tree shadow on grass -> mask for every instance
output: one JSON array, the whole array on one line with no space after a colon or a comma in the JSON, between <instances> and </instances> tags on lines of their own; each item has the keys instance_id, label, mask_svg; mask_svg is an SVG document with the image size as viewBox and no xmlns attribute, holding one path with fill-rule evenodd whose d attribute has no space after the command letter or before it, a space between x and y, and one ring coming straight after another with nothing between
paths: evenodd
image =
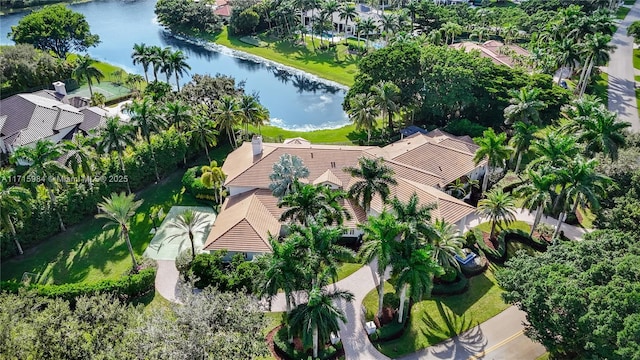
<instances>
[{"instance_id":1,"label":"tree shadow on grass","mask_svg":"<svg viewBox=\"0 0 640 360\"><path fill-rule=\"evenodd\" d=\"M435 301L440 301L453 311L456 315L461 316L472 306L486 294L492 287L497 285L488 278L485 273L483 273L470 279L470 283L469 290L463 294L451 296L441 296L435 297Z\"/></svg>"}]
</instances>

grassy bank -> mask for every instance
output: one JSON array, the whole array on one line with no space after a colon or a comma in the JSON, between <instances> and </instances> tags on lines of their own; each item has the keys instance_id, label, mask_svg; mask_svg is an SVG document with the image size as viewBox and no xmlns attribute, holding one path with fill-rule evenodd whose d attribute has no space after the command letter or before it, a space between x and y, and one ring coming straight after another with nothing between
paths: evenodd
<instances>
[{"instance_id":1,"label":"grassy bank","mask_svg":"<svg viewBox=\"0 0 640 360\"><path fill-rule=\"evenodd\" d=\"M260 131L266 141L280 141L289 138L301 137L314 143L325 144L352 144L362 137L361 133L356 131L354 125L349 125L336 129L327 129L304 132L306 131L297 131L287 130L273 126L262 126ZM258 132L258 128L249 128L253 132Z\"/></svg>"},{"instance_id":2,"label":"grassy bank","mask_svg":"<svg viewBox=\"0 0 640 360\"><path fill-rule=\"evenodd\" d=\"M336 48L325 51L314 51L311 42L308 37L305 45L297 45L289 41L272 38L265 35L258 35L257 37L263 46L256 46L242 41L237 37L230 35L225 27L221 32L215 35L208 36L207 39L221 45L265 58L285 65L290 66L338 83L349 86L353 84L357 68L356 63L359 56L348 54L346 46L339 44ZM320 39L315 39L317 47Z\"/></svg>"}]
</instances>

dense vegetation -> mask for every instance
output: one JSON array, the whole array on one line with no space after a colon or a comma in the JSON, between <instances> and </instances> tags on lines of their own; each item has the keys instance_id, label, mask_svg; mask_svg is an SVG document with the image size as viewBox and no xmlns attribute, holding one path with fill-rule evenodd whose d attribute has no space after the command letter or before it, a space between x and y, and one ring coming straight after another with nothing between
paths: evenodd
<instances>
[{"instance_id":1,"label":"dense vegetation","mask_svg":"<svg viewBox=\"0 0 640 360\"><path fill-rule=\"evenodd\" d=\"M186 0L159 0L156 4L155 11L161 24L174 31L188 30L197 34L207 34L221 29L222 21L218 16L214 14L210 6L204 1L197 2Z\"/></svg>"}]
</instances>

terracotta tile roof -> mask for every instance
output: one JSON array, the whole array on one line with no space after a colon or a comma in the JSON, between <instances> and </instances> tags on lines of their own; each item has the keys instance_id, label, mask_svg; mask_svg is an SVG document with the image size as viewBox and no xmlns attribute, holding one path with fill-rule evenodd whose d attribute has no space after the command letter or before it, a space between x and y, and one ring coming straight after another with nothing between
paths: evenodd
<instances>
[{"instance_id":1,"label":"terracotta tile roof","mask_svg":"<svg viewBox=\"0 0 640 360\"><path fill-rule=\"evenodd\" d=\"M204 246L204 250L217 250L224 249L237 252L270 252L271 248L268 241L268 234L279 235L281 224L260 200L253 191L237 195L226 199L215 221Z\"/></svg>"},{"instance_id":2,"label":"terracotta tile roof","mask_svg":"<svg viewBox=\"0 0 640 360\"><path fill-rule=\"evenodd\" d=\"M398 178L397 180L398 184L391 189L390 199L397 196L402 202L407 202L415 192L418 196L420 204L426 205L429 204L436 204L437 208L432 211L432 220L443 219L451 223L455 223L467 215L475 212L475 207L468 204L445 193L430 186L406 179ZM380 213L384 207L380 196L375 196L371 204L371 208Z\"/></svg>"},{"instance_id":3,"label":"terracotta tile roof","mask_svg":"<svg viewBox=\"0 0 640 360\"><path fill-rule=\"evenodd\" d=\"M298 137L294 138L285 139L282 144L310 144L310 141L307 140L301 137Z\"/></svg>"},{"instance_id":4,"label":"terracotta tile roof","mask_svg":"<svg viewBox=\"0 0 640 360\"><path fill-rule=\"evenodd\" d=\"M313 183L314 185L321 184L325 184L327 183L336 185L337 187L342 188L343 184L343 182L329 169L327 169L324 173L314 180Z\"/></svg>"},{"instance_id":5,"label":"terracotta tile roof","mask_svg":"<svg viewBox=\"0 0 640 360\"><path fill-rule=\"evenodd\" d=\"M263 153L254 157L252 153L252 147L250 143L244 143L242 146L229 155L222 168L227 176L225 186L243 186L267 189L270 183L269 176L272 172L274 163L276 163L281 155L286 154L296 155L303 160L304 164L309 170L309 179L315 179L330 169L343 184L350 182L350 175L342 170L343 168L356 165L364 150L371 148L369 147L304 144L285 144L263 143Z\"/></svg>"}]
</instances>

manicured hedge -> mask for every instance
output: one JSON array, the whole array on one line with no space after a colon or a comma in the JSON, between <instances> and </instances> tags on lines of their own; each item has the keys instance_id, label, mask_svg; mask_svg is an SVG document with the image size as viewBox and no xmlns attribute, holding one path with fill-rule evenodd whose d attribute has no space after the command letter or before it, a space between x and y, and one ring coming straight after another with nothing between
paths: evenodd
<instances>
[{"instance_id":1,"label":"manicured hedge","mask_svg":"<svg viewBox=\"0 0 640 360\"><path fill-rule=\"evenodd\" d=\"M468 289L469 283L467 277L459 273L455 281L451 283L439 284L434 284L431 294L434 295L456 295L464 293Z\"/></svg>"},{"instance_id":2,"label":"manicured hedge","mask_svg":"<svg viewBox=\"0 0 640 360\"><path fill-rule=\"evenodd\" d=\"M391 322L387 324L376 330L377 331L369 336L369 337L372 342L377 343L389 341L394 340L400 338L403 334L408 322L409 321L405 319L404 323L399 323L396 316ZM408 313L411 311L407 311L407 315Z\"/></svg>"},{"instance_id":3,"label":"manicured hedge","mask_svg":"<svg viewBox=\"0 0 640 360\"><path fill-rule=\"evenodd\" d=\"M287 327L285 326L278 330L273 338L275 352L281 357L286 360L306 360L312 358L312 352L311 350L303 352L297 350L289 343ZM317 359L324 360L328 360L337 359L345 353L340 342L339 344L329 346L324 348L319 348Z\"/></svg>"},{"instance_id":4,"label":"manicured hedge","mask_svg":"<svg viewBox=\"0 0 640 360\"><path fill-rule=\"evenodd\" d=\"M201 174L200 167L196 166L188 169L185 173L182 179L182 184L187 192L191 194L198 199L203 200L215 201L215 190L207 187L203 184L200 178Z\"/></svg>"},{"instance_id":5,"label":"manicured hedge","mask_svg":"<svg viewBox=\"0 0 640 360\"><path fill-rule=\"evenodd\" d=\"M541 240L530 237L528 233L518 229L508 229L500 232L496 239L498 245L498 249L492 249L484 243L482 231L476 229L471 230L466 236L475 239L477 245L487 258L493 262L501 264L507 260L506 243L508 241L516 241L529 246L538 251L542 252L546 251L548 244Z\"/></svg>"},{"instance_id":6,"label":"manicured hedge","mask_svg":"<svg viewBox=\"0 0 640 360\"><path fill-rule=\"evenodd\" d=\"M106 293L114 295L125 301L133 299L145 294L154 289L156 272L156 268L149 268L141 271L139 273L125 276L117 280L104 280L97 283L90 284L86 283L71 283L59 285L41 285L37 284L27 285L14 281L0 282L0 288L4 291L14 293L18 293L20 289L34 290L39 295L51 298L61 298L74 303L76 298L85 295L105 294Z\"/></svg>"}]
</instances>

